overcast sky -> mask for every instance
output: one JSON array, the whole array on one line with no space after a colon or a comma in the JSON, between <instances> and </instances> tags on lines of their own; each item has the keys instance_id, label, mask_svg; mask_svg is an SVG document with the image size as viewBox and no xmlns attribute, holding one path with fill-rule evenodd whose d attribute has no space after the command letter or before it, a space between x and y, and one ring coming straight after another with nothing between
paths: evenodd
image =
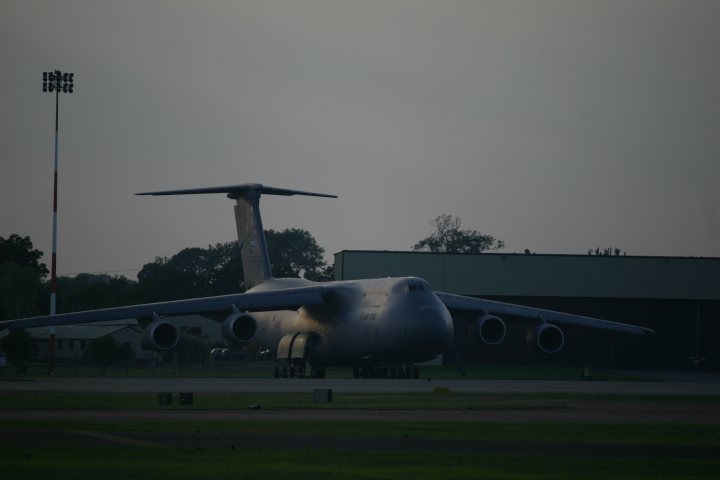
<instances>
[{"instance_id":1,"label":"overcast sky","mask_svg":"<svg viewBox=\"0 0 720 480\"><path fill-rule=\"evenodd\" d=\"M261 204L266 228L306 228L330 254L345 249L405 250L432 231L429 221L443 212L461 216L464 226L505 240L505 252L586 253L590 247L619 247L633 255L720 256L720 3L716 0L347 1L62 1L0 0L0 203L0 236L29 235L38 249L50 253L54 110L54 95L41 92L41 72L57 68L75 73L76 93L60 97L59 273L135 271L158 256L169 256L184 248L234 240L232 202L223 196L135 197L134 192L254 182L339 195L340 199L264 197Z\"/></svg>"}]
</instances>

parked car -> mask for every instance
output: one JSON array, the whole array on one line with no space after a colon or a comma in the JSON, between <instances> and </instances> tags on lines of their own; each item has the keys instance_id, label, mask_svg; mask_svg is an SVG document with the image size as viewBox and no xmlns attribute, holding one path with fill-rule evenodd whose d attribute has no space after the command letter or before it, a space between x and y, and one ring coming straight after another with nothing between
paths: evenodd
<instances>
[{"instance_id":1,"label":"parked car","mask_svg":"<svg viewBox=\"0 0 720 480\"><path fill-rule=\"evenodd\" d=\"M241 350L228 348L213 348L210 352L210 356L211 360L225 361L232 360L242 360L245 356L245 352Z\"/></svg>"}]
</instances>

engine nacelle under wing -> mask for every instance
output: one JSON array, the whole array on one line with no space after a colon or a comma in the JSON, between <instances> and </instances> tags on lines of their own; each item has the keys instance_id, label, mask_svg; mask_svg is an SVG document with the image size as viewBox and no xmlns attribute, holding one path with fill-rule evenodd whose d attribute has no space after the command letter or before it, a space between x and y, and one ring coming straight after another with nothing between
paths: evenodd
<instances>
[{"instance_id":1,"label":"engine nacelle under wing","mask_svg":"<svg viewBox=\"0 0 720 480\"><path fill-rule=\"evenodd\" d=\"M230 344L245 343L252 341L257 334L258 326L256 319L248 313L236 312L227 317L223 322L221 326L221 333L224 339Z\"/></svg>"},{"instance_id":2,"label":"engine nacelle under wing","mask_svg":"<svg viewBox=\"0 0 720 480\"><path fill-rule=\"evenodd\" d=\"M507 331L505 323L498 317L488 314L484 314L473 321L471 325L471 336L477 343L489 345L496 345L502 342L505 338Z\"/></svg>"},{"instance_id":3,"label":"engine nacelle under wing","mask_svg":"<svg viewBox=\"0 0 720 480\"><path fill-rule=\"evenodd\" d=\"M179 333L177 328L173 323L161 319L153 322L143 330L142 345L143 349L159 351L166 351L170 350L176 346L179 339Z\"/></svg>"},{"instance_id":4,"label":"engine nacelle under wing","mask_svg":"<svg viewBox=\"0 0 720 480\"><path fill-rule=\"evenodd\" d=\"M528 345L543 353L552 354L559 352L564 347L564 335L561 329L555 325L543 323L532 328L528 329L527 340Z\"/></svg>"}]
</instances>

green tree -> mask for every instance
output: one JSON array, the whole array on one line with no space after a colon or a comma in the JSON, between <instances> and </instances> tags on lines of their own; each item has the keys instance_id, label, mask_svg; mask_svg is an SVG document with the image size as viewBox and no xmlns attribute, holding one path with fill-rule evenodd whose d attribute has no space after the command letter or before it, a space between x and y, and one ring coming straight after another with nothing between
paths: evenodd
<instances>
[{"instance_id":1,"label":"green tree","mask_svg":"<svg viewBox=\"0 0 720 480\"><path fill-rule=\"evenodd\" d=\"M25 371L27 362L31 357L33 352L37 346L37 342L27 330L12 330L0 342L0 346L5 355L7 360L10 364L15 366L17 372L21 373Z\"/></svg>"},{"instance_id":2,"label":"green tree","mask_svg":"<svg viewBox=\"0 0 720 480\"><path fill-rule=\"evenodd\" d=\"M104 375L107 371L107 367L115 363L133 358L134 354L129 345L123 345L118 343L110 334L96 339L89 343L83 355L93 363L101 366Z\"/></svg>"},{"instance_id":3,"label":"green tree","mask_svg":"<svg viewBox=\"0 0 720 480\"><path fill-rule=\"evenodd\" d=\"M29 266L22 266L13 262L0 263L0 320L20 318L32 316L40 313L37 302L42 283L40 276L34 268Z\"/></svg>"},{"instance_id":4,"label":"green tree","mask_svg":"<svg viewBox=\"0 0 720 480\"><path fill-rule=\"evenodd\" d=\"M237 241L233 241L215 245L214 250L217 257L216 266L213 273L212 286L211 291L213 295L220 295L236 293L243 290L243 271L239 245Z\"/></svg>"},{"instance_id":5,"label":"green tree","mask_svg":"<svg viewBox=\"0 0 720 480\"><path fill-rule=\"evenodd\" d=\"M170 300L235 293L243 291L243 272L238 241L210 245L206 248L193 247L184 249L171 257L157 257L154 262L144 265L138 276L138 301L147 302ZM282 231L266 230L266 235L272 272L275 277L302 277L317 281L332 279L334 272L325 262L323 258L324 250L307 230L297 229L287 229Z\"/></svg>"},{"instance_id":6,"label":"green tree","mask_svg":"<svg viewBox=\"0 0 720 480\"><path fill-rule=\"evenodd\" d=\"M114 307L138 303L137 296L137 282L130 280L123 276L112 276L104 274L91 274L83 273L73 277L58 277L58 291L62 293L58 297L58 312L69 312Z\"/></svg>"},{"instance_id":7,"label":"green tree","mask_svg":"<svg viewBox=\"0 0 720 480\"><path fill-rule=\"evenodd\" d=\"M43 252L34 248L30 237L22 237L16 234L12 234L6 239L0 236L0 263L14 263L22 267L30 267L39 274L41 278L48 274L48 270L44 263L39 262Z\"/></svg>"},{"instance_id":8,"label":"green tree","mask_svg":"<svg viewBox=\"0 0 720 480\"><path fill-rule=\"evenodd\" d=\"M436 229L432 234L416 243L412 248L416 251L423 251L451 253L470 253L475 254L490 250L497 250L503 248L505 245L504 241L496 239L490 235L485 235L481 234L475 230L461 229L462 222L459 217L446 214L442 214L429 223Z\"/></svg>"},{"instance_id":9,"label":"green tree","mask_svg":"<svg viewBox=\"0 0 720 480\"><path fill-rule=\"evenodd\" d=\"M30 237L22 237L16 234L11 234L7 239L0 236L0 320L31 316L40 312L37 306L37 297L41 287L42 278L47 274L47 268L40 261L42 252L34 248Z\"/></svg>"},{"instance_id":10,"label":"green tree","mask_svg":"<svg viewBox=\"0 0 720 480\"><path fill-rule=\"evenodd\" d=\"M240 252L236 242L229 242L203 248L196 247L184 249L171 257L157 257L154 262L144 265L138 276L139 300L144 302L169 300L234 293L240 292L243 275L240 258Z\"/></svg>"},{"instance_id":11,"label":"green tree","mask_svg":"<svg viewBox=\"0 0 720 480\"><path fill-rule=\"evenodd\" d=\"M326 263L323 258L324 249L318 245L314 237L307 230L292 228L281 231L269 230L265 231L273 277L301 277L316 280L322 279L325 273Z\"/></svg>"},{"instance_id":12,"label":"green tree","mask_svg":"<svg viewBox=\"0 0 720 480\"><path fill-rule=\"evenodd\" d=\"M324 282L331 281L335 280L335 269L334 264L330 264L325 266L320 273L312 277L305 277L313 281Z\"/></svg>"}]
</instances>

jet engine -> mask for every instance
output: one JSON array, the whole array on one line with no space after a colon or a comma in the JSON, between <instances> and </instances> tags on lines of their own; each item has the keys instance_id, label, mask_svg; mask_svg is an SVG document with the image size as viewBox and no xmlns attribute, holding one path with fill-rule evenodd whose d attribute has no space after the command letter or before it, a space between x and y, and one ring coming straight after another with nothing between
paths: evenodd
<instances>
[{"instance_id":1,"label":"jet engine","mask_svg":"<svg viewBox=\"0 0 720 480\"><path fill-rule=\"evenodd\" d=\"M246 343L253 340L257 332L257 320L248 313L236 312L227 317L223 322L221 326L221 333L224 339L230 344L241 343Z\"/></svg>"},{"instance_id":2,"label":"jet engine","mask_svg":"<svg viewBox=\"0 0 720 480\"><path fill-rule=\"evenodd\" d=\"M527 340L528 345L535 348L542 353L553 354L558 352L564 347L564 334L560 328L551 324L542 324L532 328L528 329Z\"/></svg>"},{"instance_id":3,"label":"jet engine","mask_svg":"<svg viewBox=\"0 0 720 480\"><path fill-rule=\"evenodd\" d=\"M507 329L504 321L497 317L488 314L484 314L473 321L471 325L471 334L473 339L478 343L489 345L496 345L503 341L506 335Z\"/></svg>"},{"instance_id":4,"label":"jet engine","mask_svg":"<svg viewBox=\"0 0 720 480\"><path fill-rule=\"evenodd\" d=\"M156 320L146 327L143 332L142 341L142 347L147 350L166 351L175 347L179 339L179 335L177 327L171 322L164 320Z\"/></svg>"}]
</instances>

